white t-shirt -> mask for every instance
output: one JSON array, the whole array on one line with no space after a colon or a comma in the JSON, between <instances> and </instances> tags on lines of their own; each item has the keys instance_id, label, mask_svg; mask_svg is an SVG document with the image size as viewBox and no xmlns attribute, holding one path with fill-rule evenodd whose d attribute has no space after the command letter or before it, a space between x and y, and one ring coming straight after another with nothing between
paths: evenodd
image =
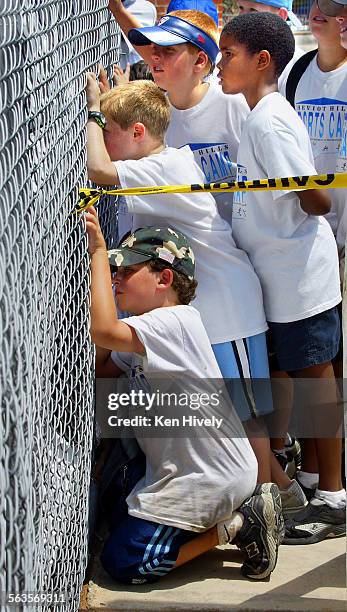
<instances>
[{"instance_id":1,"label":"white t-shirt","mask_svg":"<svg viewBox=\"0 0 347 612\"><path fill-rule=\"evenodd\" d=\"M234 180L236 176L236 160L242 126L249 112L249 108L243 95L227 95L223 93L218 85L210 84L206 94L200 102L192 108L179 110L171 105L171 119L166 138L168 146L178 148L188 145L193 152L196 161L204 175L204 182L208 183L226 180ZM214 196L218 205L219 214L231 224L233 195L221 193Z\"/></svg>"},{"instance_id":2,"label":"white t-shirt","mask_svg":"<svg viewBox=\"0 0 347 612\"><path fill-rule=\"evenodd\" d=\"M311 142L315 166L317 174L335 172L342 137L344 121L347 116L347 62L335 70L324 72L318 67L316 55L302 76L297 86L295 97L295 108L307 127ZM337 209L339 205L335 190L330 190L332 205L331 212L326 216L335 234L339 223ZM280 91L285 94L285 89Z\"/></svg>"},{"instance_id":3,"label":"white t-shirt","mask_svg":"<svg viewBox=\"0 0 347 612\"><path fill-rule=\"evenodd\" d=\"M254 490L257 476L257 465L255 457L238 418L229 401L224 413L222 406L209 403L207 398L207 405L194 410L187 407L184 413L205 419L228 414L227 422L228 438L222 437L216 426L203 425L198 437L169 437L164 435L156 437L143 437L142 430L138 442L146 456L146 474L136 485L127 499L129 514L144 519L184 529L200 532L229 517ZM122 320L134 328L146 351L146 357L133 355L131 386L137 389L143 386L157 392L159 378L164 380L169 392L174 388L178 396L182 392L191 397L198 392L213 395L222 385L222 377L198 312L193 306L180 306L159 308L140 316L135 316ZM177 408L171 401L169 410L170 418L178 414ZM153 410L146 413L151 417ZM175 386L170 388L170 382Z\"/></svg>"},{"instance_id":4,"label":"white t-shirt","mask_svg":"<svg viewBox=\"0 0 347 612\"><path fill-rule=\"evenodd\" d=\"M339 252L344 252L347 233L347 189L344 188L332 190L334 194L335 209L337 222L336 235L336 239ZM336 172L347 173L347 119L344 120L343 133L337 161Z\"/></svg>"},{"instance_id":5,"label":"white t-shirt","mask_svg":"<svg viewBox=\"0 0 347 612\"><path fill-rule=\"evenodd\" d=\"M126 197L129 212L133 214L133 230L142 227L155 225L176 228L186 236L194 252L196 261L196 278L199 284L194 304L200 313L210 339L211 343L220 343L253 335L263 332L267 328L262 302L262 296L260 284L246 254L235 246L228 223L222 219L218 213L214 199L211 194L198 192L193 194L164 194ZM187 147L180 149L166 148L163 152L139 159L114 162L123 188L139 187L155 185L194 184L204 183L202 173L194 161L193 153Z\"/></svg>"},{"instance_id":6,"label":"white t-shirt","mask_svg":"<svg viewBox=\"0 0 347 612\"><path fill-rule=\"evenodd\" d=\"M292 191L271 191L263 192L236 193L233 217L233 234L237 243L248 252L262 285L267 320L273 322L291 322L309 317L331 308L340 301L339 276L336 244L329 223L321 216L308 215L302 210L298 196ZM272 93L261 99L249 115L242 132L238 158L240 180L309 175L315 174L310 142L305 126L289 103L278 93Z\"/></svg>"}]
</instances>

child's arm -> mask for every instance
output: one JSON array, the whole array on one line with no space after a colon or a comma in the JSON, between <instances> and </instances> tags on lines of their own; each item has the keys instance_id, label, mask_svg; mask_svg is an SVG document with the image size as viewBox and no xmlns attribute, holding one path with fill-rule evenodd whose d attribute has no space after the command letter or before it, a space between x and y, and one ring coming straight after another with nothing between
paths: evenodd
<instances>
[{"instance_id":1,"label":"child's arm","mask_svg":"<svg viewBox=\"0 0 347 612\"><path fill-rule=\"evenodd\" d=\"M317 215L323 215L327 214L330 210L331 206L331 199L329 194L327 190L311 189L313 190L296 191L297 194L300 200L301 209L308 214Z\"/></svg>"},{"instance_id":2,"label":"child's arm","mask_svg":"<svg viewBox=\"0 0 347 612\"><path fill-rule=\"evenodd\" d=\"M109 0L108 8L111 12L115 18L124 34L127 36L130 29L135 28L141 28L142 24L126 9L120 0ZM139 53L147 64L149 64L151 59L152 52L151 45L139 46L133 45L135 50Z\"/></svg>"},{"instance_id":3,"label":"child's arm","mask_svg":"<svg viewBox=\"0 0 347 612\"><path fill-rule=\"evenodd\" d=\"M102 129L94 120L90 119L87 125L87 160L88 178L99 185L119 185L119 180L117 171L115 166L112 162L106 148ZM94 73L87 73L87 83L86 90L88 111L100 111L100 92Z\"/></svg>"},{"instance_id":4,"label":"child's arm","mask_svg":"<svg viewBox=\"0 0 347 612\"><path fill-rule=\"evenodd\" d=\"M118 319L117 312L112 291L111 277L106 247L95 208L91 207L85 215L88 238L88 247L91 258L91 303L90 307L91 325L90 329L93 342L99 346L111 350L126 352L135 352L139 354L144 354L145 350L134 329Z\"/></svg>"},{"instance_id":5,"label":"child's arm","mask_svg":"<svg viewBox=\"0 0 347 612\"><path fill-rule=\"evenodd\" d=\"M111 358L111 350L103 348L99 346L96 346L96 354L95 369L96 377L101 378L110 378L117 377L124 373L122 369L117 366Z\"/></svg>"}]
</instances>

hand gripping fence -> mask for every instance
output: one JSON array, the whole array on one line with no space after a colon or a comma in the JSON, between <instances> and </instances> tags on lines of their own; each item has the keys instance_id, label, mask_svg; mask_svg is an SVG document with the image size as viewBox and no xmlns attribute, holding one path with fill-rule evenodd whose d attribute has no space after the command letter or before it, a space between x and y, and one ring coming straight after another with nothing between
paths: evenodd
<instances>
[{"instance_id":1,"label":"hand gripping fence","mask_svg":"<svg viewBox=\"0 0 347 612\"><path fill-rule=\"evenodd\" d=\"M2 0L0 10L0 360L1 427L0 434L0 608L31 610L76 610L87 561L87 517L93 423L93 352L89 337L88 312L88 259L83 224L72 213L78 189L86 182L85 130L87 113L84 90L86 70L96 70L100 61L109 67L117 60L120 40L118 26L107 9L107 0ZM106 237L114 233L114 210L109 207L101 216Z\"/></svg>"}]
</instances>

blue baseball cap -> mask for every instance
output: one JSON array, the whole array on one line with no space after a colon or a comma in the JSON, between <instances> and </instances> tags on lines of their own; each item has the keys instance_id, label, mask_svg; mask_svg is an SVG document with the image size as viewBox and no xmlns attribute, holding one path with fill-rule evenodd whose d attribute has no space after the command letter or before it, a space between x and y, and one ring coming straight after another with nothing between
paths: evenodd
<instances>
[{"instance_id":1,"label":"blue baseball cap","mask_svg":"<svg viewBox=\"0 0 347 612\"><path fill-rule=\"evenodd\" d=\"M167 13L171 13L172 11L183 10L196 10L204 13L210 16L215 22L218 27L218 13L217 8L213 0L171 0L167 8Z\"/></svg>"},{"instance_id":2,"label":"blue baseball cap","mask_svg":"<svg viewBox=\"0 0 347 612\"><path fill-rule=\"evenodd\" d=\"M303 29L303 25L299 19L292 10L293 0L253 0L258 3L279 8L286 8L288 12L288 18L291 23L298 29Z\"/></svg>"},{"instance_id":3,"label":"blue baseball cap","mask_svg":"<svg viewBox=\"0 0 347 612\"><path fill-rule=\"evenodd\" d=\"M216 64L216 59L219 53L219 48L216 42L205 32L198 27L181 18L174 16L167 15L162 17L156 26L131 29L128 34L129 41L134 45L143 46L153 43L159 46L171 46L186 43L190 43L198 47L206 53L212 64Z\"/></svg>"}]
</instances>

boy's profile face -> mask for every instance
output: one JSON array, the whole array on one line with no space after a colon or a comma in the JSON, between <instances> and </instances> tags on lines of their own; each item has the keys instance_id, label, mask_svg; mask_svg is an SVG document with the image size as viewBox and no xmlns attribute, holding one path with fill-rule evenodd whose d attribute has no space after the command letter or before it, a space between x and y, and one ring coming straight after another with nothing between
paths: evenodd
<instances>
[{"instance_id":1,"label":"boy's profile face","mask_svg":"<svg viewBox=\"0 0 347 612\"><path fill-rule=\"evenodd\" d=\"M130 312L131 314L140 315L150 311L158 307L157 292L158 283L160 282L160 272L153 271L144 263L124 267L119 267L117 271L113 276L113 282L116 288L116 295L117 305L121 310Z\"/></svg>"},{"instance_id":2,"label":"boy's profile face","mask_svg":"<svg viewBox=\"0 0 347 612\"><path fill-rule=\"evenodd\" d=\"M220 40L220 49L222 56L221 60L216 64L219 71L218 75L223 92L229 94L243 93L247 97L246 93L252 84L252 76L255 72L257 63L257 56L249 53L245 47L234 40L232 36L223 34Z\"/></svg>"},{"instance_id":3,"label":"boy's profile face","mask_svg":"<svg viewBox=\"0 0 347 612\"><path fill-rule=\"evenodd\" d=\"M338 41L340 44L340 27L336 17L328 17L321 12L319 8L316 0L313 1L309 15L309 25L313 35L318 42L330 43L334 44Z\"/></svg>"},{"instance_id":4,"label":"boy's profile face","mask_svg":"<svg viewBox=\"0 0 347 612\"><path fill-rule=\"evenodd\" d=\"M103 132L104 140L107 151L110 157L111 161L134 159L135 151L133 133L134 135L134 130L133 126L125 130L124 130L114 121L110 117L106 115L106 126Z\"/></svg>"},{"instance_id":5,"label":"boy's profile face","mask_svg":"<svg viewBox=\"0 0 347 612\"><path fill-rule=\"evenodd\" d=\"M183 83L189 83L193 74L193 68L200 53L206 55L197 48L195 53L188 49L188 44L182 44L171 46L160 46L151 44L152 54L150 64L151 71L155 82L159 87L169 92L175 89Z\"/></svg>"}]
</instances>

